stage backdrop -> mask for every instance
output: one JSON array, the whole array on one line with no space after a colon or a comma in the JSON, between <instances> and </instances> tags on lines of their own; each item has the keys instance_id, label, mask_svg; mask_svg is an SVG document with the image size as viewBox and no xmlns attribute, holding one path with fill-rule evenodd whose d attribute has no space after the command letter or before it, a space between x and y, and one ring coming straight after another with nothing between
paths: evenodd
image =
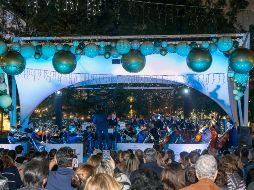
<instances>
[{"instance_id":1,"label":"stage backdrop","mask_svg":"<svg viewBox=\"0 0 254 190\"><path fill-rule=\"evenodd\" d=\"M219 51L212 54L213 59L212 66L205 72L198 74L191 71L186 64L186 57L182 57L175 53L164 56L154 54L146 57L146 66L142 71L136 74L131 74L124 70L121 64L112 64L112 59L106 59L101 56L94 58L89 58L85 56L81 56L78 62L76 70L72 73L68 75L62 75L55 72L51 60L53 59L45 60L41 59L37 61L33 58L27 60L26 70L16 77L20 103L20 110L21 124L25 121L39 104L51 94L57 91L72 85L79 84L83 85L96 84L125 83L174 83L183 84L197 90L211 98L222 107L231 118L234 118L230 102L227 77L228 67L228 59Z\"/></svg>"}]
</instances>

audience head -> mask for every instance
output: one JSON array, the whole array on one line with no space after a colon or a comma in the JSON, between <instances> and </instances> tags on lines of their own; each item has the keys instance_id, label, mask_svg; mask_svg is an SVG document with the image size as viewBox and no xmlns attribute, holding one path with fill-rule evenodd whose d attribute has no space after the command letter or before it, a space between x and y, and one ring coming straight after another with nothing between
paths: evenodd
<instances>
[{"instance_id":1,"label":"audience head","mask_svg":"<svg viewBox=\"0 0 254 190\"><path fill-rule=\"evenodd\" d=\"M249 150L248 157L249 162L250 161L254 161L254 148L253 148Z\"/></svg>"},{"instance_id":2,"label":"audience head","mask_svg":"<svg viewBox=\"0 0 254 190\"><path fill-rule=\"evenodd\" d=\"M72 184L73 186L79 188L77 189L82 189L80 188L85 187L86 183L89 179L95 175L95 168L93 166L86 164L84 165L82 165L78 167L75 171L75 173L73 177L72 178Z\"/></svg>"},{"instance_id":3,"label":"audience head","mask_svg":"<svg viewBox=\"0 0 254 190\"><path fill-rule=\"evenodd\" d=\"M49 168L47 160L41 157L42 158L37 158L33 159L25 165L25 167L22 172L22 178L25 188L29 188L33 189L36 188L41 188L46 184L47 178L49 172Z\"/></svg>"},{"instance_id":4,"label":"audience head","mask_svg":"<svg viewBox=\"0 0 254 190\"><path fill-rule=\"evenodd\" d=\"M135 152L135 154L139 159L143 159L143 151L139 149L138 148Z\"/></svg>"},{"instance_id":5,"label":"audience head","mask_svg":"<svg viewBox=\"0 0 254 190\"><path fill-rule=\"evenodd\" d=\"M16 151L15 150L11 150L8 152L8 156L10 156L13 160L14 162L16 159Z\"/></svg>"},{"instance_id":6,"label":"audience head","mask_svg":"<svg viewBox=\"0 0 254 190\"><path fill-rule=\"evenodd\" d=\"M4 168L3 162L1 158L0 160L0 173L2 173Z\"/></svg>"},{"instance_id":7,"label":"audience head","mask_svg":"<svg viewBox=\"0 0 254 190\"><path fill-rule=\"evenodd\" d=\"M159 190L163 189L163 186L158 176L154 171L146 169L139 169L135 174L135 175L131 182L131 190L139 190L143 189L150 190Z\"/></svg>"},{"instance_id":8,"label":"audience head","mask_svg":"<svg viewBox=\"0 0 254 190\"><path fill-rule=\"evenodd\" d=\"M204 178L208 178L214 181L216 179L217 173L217 162L215 158L211 155L205 154L207 155L204 155L200 156L196 163L195 167L196 171L196 175L199 180Z\"/></svg>"},{"instance_id":9,"label":"audience head","mask_svg":"<svg viewBox=\"0 0 254 190\"><path fill-rule=\"evenodd\" d=\"M126 172L129 176L131 173L132 172L138 169L140 164L140 163L137 157L133 154L132 153L126 163Z\"/></svg>"},{"instance_id":10,"label":"audience head","mask_svg":"<svg viewBox=\"0 0 254 190\"><path fill-rule=\"evenodd\" d=\"M1 158L1 159L3 162L3 167L4 169L7 168L14 166L14 162L12 158L11 157L7 155L3 155Z\"/></svg>"},{"instance_id":11,"label":"audience head","mask_svg":"<svg viewBox=\"0 0 254 190\"><path fill-rule=\"evenodd\" d=\"M15 147L16 154L22 154L24 149L23 150L23 146L21 145L19 145Z\"/></svg>"},{"instance_id":12,"label":"audience head","mask_svg":"<svg viewBox=\"0 0 254 190\"><path fill-rule=\"evenodd\" d=\"M73 167L73 163L74 153L73 149L72 149L69 147L63 147L59 149L56 154L56 158L58 167Z\"/></svg>"},{"instance_id":13,"label":"audience head","mask_svg":"<svg viewBox=\"0 0 254 190\"><path fill-rule=\"evenodd\" d=\"M197 151L192 151L191 153L190 151L189 158L189 163L192 165L196 164L197 161L200 155Z\"/></svg>"},{"instance_id":14,"label":"audience head","mask_svg":"<svg viewBox=\"0 0 254 190\"><path fill-rule=\"evenodd\" d=\"M55 158L57 152L57 149L51 149L49 152L48 156L50 160L56 159Z\"/></svg>"},{"instance_id":15,"label":"audience head","mask_svg":"<svg viewBox=\"0 0 254 190\"><path fill-rule=\"evenodd\" d=\"M186 185L190 185L195 183L199 181L198 180L196 176L196 172L195 167L191 166L192 167L187 168L185 172L185 175Z\"/></svg>"},{"instance_id":16,"label":"audience head","mask_svg":"<svg viewBox=\"0 0 254 190\"><path fill-rule=\"evenodd\" d=\"M163 184L164 188L164 190L177 190L182 188L185 187L185 176L184 171L181 166L180 164L173 162L163 169L161 180Z\"/></svg>"},{"instance_id":17,"label":"audience head","mask_svg":"<svg viewBox=\"0 0 254 190\"><path fill-rule=\"evenodd\" d=\"M166 157L165 161L170 163L175 161L175 155L173 150L172 149L168 149L165 156L166 156Z\"/></svg>"},{"instance_id":18,"label":"audience head","mask_svg":"<svg viewBox=\"0 0 254 190\"><path fill-rule=\"evenodd\" d=\"M236 158L235 158L231 155L226 155L222 157L219 161L219 168L223 171L227 173L233 173L237 171L238 171L238 162Z\"/></svg>"},{"instance_id":19,"label":"audience head","mask_svg":"<svg viewBox=\"0 0 254 190\"><path fill-rule=\"evenodd\" d=\"M109 161L107 161L103 160L99 165L96 170L96 174L101 173L105 173L113 177L114 176L114 172L115 166L112 166L111 162Z\"/></svg>"},{"instance_id":20,"label":"audience head","mask_svg":"<svg viewBox=\"0 0 254 190\"><path fill-rule=\"evenodd\" d=\"M226 175L224 171L218 170L217 178L216 178L215 182L217 186L221 187L225 187L227 184L227 180Z\"/></svg>"},{"instance_id":21,"label":"audience head","mask_svg":"<svg viewBox=\"0 0 254 190\"><path fill-rule=\"evenodd\" d=\"M93 155L88 159L87 164L88 164L96 168L98 167L103 159L103 157L98 155Z\"/></svg>"},{"instance_id":22,"label":"audience head","mask_svg":"<svg viewBox=\"0 0 254 190\"><path fill-rule=\"evenodd\" d=\"M147 163L152 162L156 162L157 160L157 151L155 149L151 148L147 148L144 152L144 162Z\"/></svg>"},{"instance_id":23,"label":"audience head","mask_svg":"<svg viewBox=\"0 0 254 190\"><path fill-rule=\"evenodd\" d=\"M100 174L97 174L88 181L86 185L84 190L121 190L122 188L120 184L111 176L107 174L103 173L98 173Z\"/></svg>"}]
</instances>

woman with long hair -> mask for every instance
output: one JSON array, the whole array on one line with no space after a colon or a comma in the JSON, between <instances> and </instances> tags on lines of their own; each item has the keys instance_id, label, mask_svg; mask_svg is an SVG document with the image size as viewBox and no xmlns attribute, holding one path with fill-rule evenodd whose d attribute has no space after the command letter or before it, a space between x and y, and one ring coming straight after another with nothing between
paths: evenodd
<instances>
[{"instance_id":1,"label":"woman with long hair","mask_svg":"<svg viewBox=\"0 0 254 190\"><path fill-rule=\"evenodd\" d=\"M131 173L139 168L140 163L138 158L133 154L132 153L126 163L126 166L125 171L128 177L130 177Z\"/></svg>"}]
</instances>

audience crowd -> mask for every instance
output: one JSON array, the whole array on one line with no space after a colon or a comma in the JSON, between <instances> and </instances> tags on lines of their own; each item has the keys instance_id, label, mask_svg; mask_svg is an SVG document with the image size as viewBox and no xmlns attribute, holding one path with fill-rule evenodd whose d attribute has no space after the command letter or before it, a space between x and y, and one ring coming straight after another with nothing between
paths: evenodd
<instances>
[{"instance_id":1,"label":"audience crowd","mask_svg":"<svg viewBox=\"0 0 254 190\"><path fill-rule=\"evenodd\" d=\"M18 145L14 150L0 149L0 190L104 190L184 190L215 190L224 189L235 190L254 189L254 149L243 149L232 151L224 151L221 155L214 151L208 150L201 152L198 150L190 152L180 152L180 160L175 160L175 155L172 150L162 151L158 151L150 147L144 151L138 150L134 152L132 150L115 152L111 150L111 154L107 159L100 150L95 150L85 163L79 163L77 166L75 151L68 147L63 147L58 150L53 149L49 152L37 152L32 149L24 156L22 146Z\"/></svg>"}]
</instances>

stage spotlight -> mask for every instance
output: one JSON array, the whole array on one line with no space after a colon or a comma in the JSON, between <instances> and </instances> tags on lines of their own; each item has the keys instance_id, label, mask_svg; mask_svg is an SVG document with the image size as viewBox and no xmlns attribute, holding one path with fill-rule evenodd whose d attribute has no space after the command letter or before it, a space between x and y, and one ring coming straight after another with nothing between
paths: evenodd
<instances>
[{"instance_id":1,"label":"stage spotlight","mask_svg":"<svg viewBox=\"0 0 254 190\"><path fill-rule=\"evenodd\" d=\"M183 90L184 94L188 94L189 93L189 89L187 88L186 88Z\"/></svg>"}]
</instances>

